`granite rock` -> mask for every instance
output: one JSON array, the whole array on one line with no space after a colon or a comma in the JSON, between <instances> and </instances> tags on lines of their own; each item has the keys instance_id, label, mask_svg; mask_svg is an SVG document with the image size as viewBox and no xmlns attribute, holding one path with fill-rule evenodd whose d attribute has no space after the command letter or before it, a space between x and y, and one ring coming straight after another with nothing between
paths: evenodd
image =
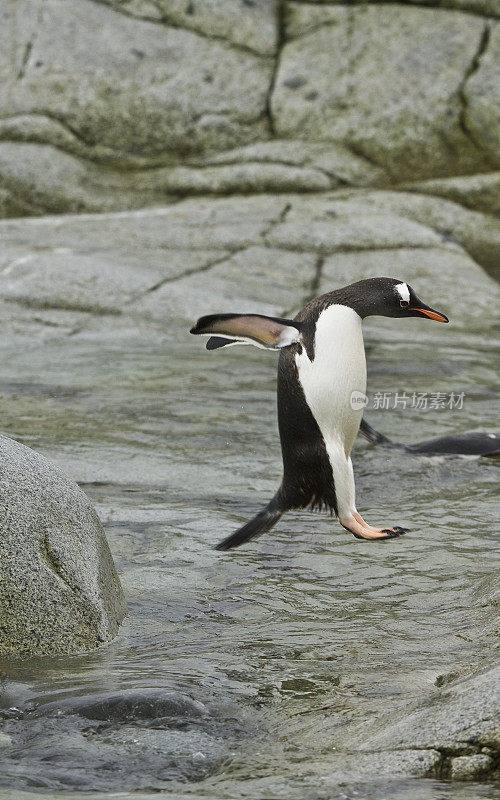
<instances>
[{"instance_id":1,"label":"granite rock","mask_svg":"<svg viewBox=\"0 0 500 800\"><path fill-rule=\"evenodd\" d=\"M224 41L179 28L130 17L89 0L61 4L54 0L43 2L2 3L2 46L0 108L1 117L34 114L52 118L89 146L97 144L119 152L184 157L190 153L214 147L221 148L252 140L267 127L262 120L273 62L249 51L237 50Z\"/></svg>"},{"instance_id":2,"label":"granite rock","mask_svg":"<svg viewBox=\"0 0 500 800\"><path fill-rule=\"evenodd\" d=\"M486 62L484 80L477 65L484 52L485 23L478 17L441 10L393 5L350 5L312 6L300 4L291 4L289 26L291 38L283 48L271 103L271 110L277 134L286 137L307 137L345 143L356 153L385 168L393 180L481 171L495 163L500 164L500 152L495 144L500 126L493 112L487 110L490 142L488 152L464 131L463 116L465 112L476 120L476 110L470 100L464 112L465 97L470 75L481 85L480 107L488 108L494 95L495 55L489 56L492 66ZM484 125L477 111L478 126Z\"/></svg>"},{"instance_id":3,"label":"granite rock","mask_svg":"<svg viewBox=\"0 0 500 800\"><path fill-rule=\"evenodd\" d=\"M464 181L434 191L490 214L499 212L494 174L500 167L500 122L497 116L500 33L496 0L428 0L395 4L318 2L310 3L270 0L107 0L93 1L21 0L15 4L0 0L0 161L0 216L113 211L173 202L185 196L299 192L318 193L345 186L388 186L427 181L424 191L434 193L433 181Z\"/></svg>"},{"instance_id":4,"label":"granite rock","mask_svg":"<svg viewBox=\"0 0 500 800\"><path fill-rule=\"evenodd\" d=\"M9 657L31 655L74 653L93 649L114 637L125 614L125 603L119 581L100 521L87 498L77 486L44 458L25 446L5 437L0 437L1 536L0 541L0 653Z\"/></svg>"}]
</instances>

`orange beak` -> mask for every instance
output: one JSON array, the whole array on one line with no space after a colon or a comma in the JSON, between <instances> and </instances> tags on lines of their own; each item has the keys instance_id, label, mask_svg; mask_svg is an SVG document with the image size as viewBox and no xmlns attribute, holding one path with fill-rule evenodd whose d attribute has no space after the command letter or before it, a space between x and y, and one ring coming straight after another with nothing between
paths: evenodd
<instances>
[{"instance_id":1,"label":"orange beak","mask_svg":"<svg viewBox=\"0 0 500 800\"><path fill-rule=\"evenodd\" d=\"M409 310L418 312L434 320L439 322L448 323L449 319L444 315L431 309L421 308L410 308Z\"/></svg>"}]
</instances>

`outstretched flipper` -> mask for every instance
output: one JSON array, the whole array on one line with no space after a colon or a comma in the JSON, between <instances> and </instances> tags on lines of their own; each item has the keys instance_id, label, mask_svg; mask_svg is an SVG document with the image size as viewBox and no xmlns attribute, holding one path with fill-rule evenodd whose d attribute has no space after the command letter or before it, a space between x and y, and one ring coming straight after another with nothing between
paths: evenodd
<instances>
[{"instance_id":1,"label":"outstretched flipper","mask_svg":"<svg viewBox=\"0 0 500 800\"><path fill-rule=\"evenodd\" d=\"M190 331L193 334L211 336L206 347L210 350L235 344L250 344L265 349L280 349L299 342L302 328L302 323L292 320L255 314L215 314L201 317Z\"/></svg>"}]
</instances>

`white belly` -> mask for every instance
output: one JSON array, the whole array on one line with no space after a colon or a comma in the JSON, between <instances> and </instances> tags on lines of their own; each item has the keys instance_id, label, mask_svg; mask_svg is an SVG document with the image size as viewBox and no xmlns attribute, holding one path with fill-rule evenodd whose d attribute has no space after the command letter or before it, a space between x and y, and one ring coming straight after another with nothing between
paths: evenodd
<instances>
[{"instance_id":1,"label":"white belly","mask_svg":"<svg viewBox=\"0 0 500 800\"><path fill-rule=\"evenodd\" d=\"M321 313L317 323L315 339L315 359L310 362L304 347L301 354L296 356L296 362L299 378L308 404L319 426L329 453L341 451L348 458L361 421L363 409L351 409L351 394L356 391L366 393L366 364L361 319L353 309L342 305L332 305Z\"/></svg>"}]
</instances>

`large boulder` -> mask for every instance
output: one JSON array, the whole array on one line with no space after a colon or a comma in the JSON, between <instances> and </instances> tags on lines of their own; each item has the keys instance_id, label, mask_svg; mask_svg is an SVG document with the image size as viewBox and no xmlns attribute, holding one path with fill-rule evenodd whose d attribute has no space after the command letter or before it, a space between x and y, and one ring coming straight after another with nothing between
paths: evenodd
<instances>
[{"instance_id":1,"label":"large boulder","mask_svg":"<svg viewBox=\"0 0 500 800\"><path fill-rule=\"evenodd\" d=\"M490 158L492 163L498 164L498 158L500 150L500 116L499 112L500 92L500 24L485 28L482 39L482 46L468 80L464 85L463 99L464 103L463 125L471 139ZM500 9L497 3L497 15Z\"/></svg>"},{"instance_id":2,"label":"large boulder","mask_svg":"<svg viewBox=\"0 0 500 800\"><path fill-rule=\"evenodd\" d=\"M126 607L121 587L100 521L85 494L45 458L26 447L6 437L0 436L0 654L11 655L74 653L93 649L114 637L125 614Z\"/></svg>"},{"instance_id":3,"label":"large boulder","mask_svg":"<svg viewBox=\"0 0 500 800\"><path fill-rule=\"evenodd\" d=\"M102 158L127 154L184 158L207 148L230 146L253 140L266 129L265 106L273 62L250 49L233 47L220 36L205 36L193 31L134 18L89 0L47 1L42 4L23 1L17 6L2 1L3 15L0 37L2 43L0 105L1 116L29 115L52 119L88 147L99 146L94 155Z\"/></svg>"},{"instance_id":4,"label":"large boulder","mask_svg":"<svg viewBox=\"0 0 500 800\"><path fill-rule=\"evenodd\" d=\"M493 175L500 167L500 125L497 111L500 62L500 13L497 0L407 0L401 3L308 2L265 0L69 0L0 0L0 217L88 211L97 212L143 207L187 196L301 192L316 193L345 186L384 186L426 182L426 189L488 212L498 208ZM460 186L441 184L456 179Z\"/></svg>"},{"instance_id":5,"label":"large boulder","mask_svg":"<svg viewBox=\"0 0 500 800\"><path fill-rule=\"evenodd\" d=\"M372 162L384 166L392 180L481 171L499 163L498 120L490 109L496 89L492 88L498 76L498 61L494 53L485 55L489 29L479 17L442 10L391 5L323 6L290 3L288 7L288 41L283 50L272 98L271 108L276 132L283 137L303 137L343 142ZM488 150L469 133L469 128L484 126L488 121ZM470 75L474 81L473 96L468 97ZM482 57L488 60L481 70Z\"/></svg>"}]
</instances>

